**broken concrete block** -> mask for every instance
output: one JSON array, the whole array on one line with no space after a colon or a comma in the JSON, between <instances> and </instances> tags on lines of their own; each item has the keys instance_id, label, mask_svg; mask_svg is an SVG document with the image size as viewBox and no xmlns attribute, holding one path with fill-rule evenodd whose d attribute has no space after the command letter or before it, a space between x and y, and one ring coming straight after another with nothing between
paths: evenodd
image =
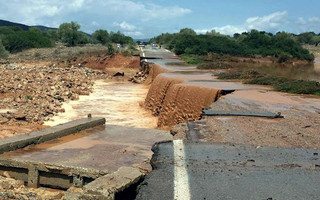
<instances>
[{"instance_id":1,"label":"broken concrete block","mask_svg":"<svg viewBox=\"0 0 320 200\"><path fill-rule=\"evenodd\" d=\"M100 196L106 199L114 199L116 193L123 191L127 188L141 180L143 176L145 175L139 171L141 170L131 167L120 167L119 170L111 174L109 174L99 178L85 186L84 187L84 193L87 194L93 195Z\"/></svg>"}]
</instances>

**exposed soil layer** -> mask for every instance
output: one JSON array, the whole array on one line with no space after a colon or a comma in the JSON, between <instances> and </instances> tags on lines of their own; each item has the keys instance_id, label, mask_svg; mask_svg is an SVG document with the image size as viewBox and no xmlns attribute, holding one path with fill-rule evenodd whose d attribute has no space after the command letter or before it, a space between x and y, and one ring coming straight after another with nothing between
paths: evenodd
<instances>
[{"instance_id":1,"label":"exposed soil layer","mask_svg":"<svg viewBox=\"0 0 320 200\"><path fill-rule=\"evenodd\" d=\"M168 90L165 98L163 103L163 107L160 113L158 121L158 127L167 126L172 126L176 124L184 122L189 121L199 120L203 109L207 108L210 104L216 100L220 92L219 90L215 89L207 88L203 87L174 84Z\"/></svg>"},{"instance_id":2,"label":"exposed soil layer","mask_svg":"<svg viewBox=\"0 0 320 200\"><path fill-rule=\"evenodd\" d=\"M183 80L179 79L175 79L166 77L162 75L158 75L154 80L148 92L145 102L145 107L150 110L152 111L153 115L158 116L162 110L166 98L168 93L168 90L174 85L179 83L183 83Z\"/></svg>"},{"instance_id":3,"label":"exposed soil layer","mask_svg":"<svg viewBox=\"0 0 320 200\"><path fill-rule=\"evenodd\" d=\"M144 104L146 108L152 111L153 115L159 116L158 123L158 127L170 127L176 124L188 121L198 120L204 108L208 107L211 103L217 99L220 93L220 90L216 89L202 87L189 85L183 85L185 80L174 77L168 76L160 73L171 72L168 69L162 68L158 65L153 65L149 75L150 78L149 81L153 80Z\"/></svg>"},{"instance_id":4,"label":"exposed soil layer","mask_svg":"<svg viewBox=\"0 0 320 200\"><path fill-rule=\"evenodd\" d=\"M145 83L145 84L149 84L153 83L153 82L159 74L164 73L172 72L172 70L167 69L160 66L156 64L152 64L148 77Z\"/></svg>"},{"instance_id":5,"label":"exposed soil layer","mask_svg":"<svg viewBox=\"0 0 320 200\"><path fill-rule=\"evenodd\" d=\"M139 57L125 56L122 54L117 54L110 56L106 53L102 52L98 53L87 53L76 56L63 60L62 60L58 63L62 65L75 66L79 66L97 70L105 71L109 73L110 75L114 75L116 73L120 70L125 73L126 77L128 77L135 73L136 71L140 69L140 61Z\"/></svg>"}]
</instances>

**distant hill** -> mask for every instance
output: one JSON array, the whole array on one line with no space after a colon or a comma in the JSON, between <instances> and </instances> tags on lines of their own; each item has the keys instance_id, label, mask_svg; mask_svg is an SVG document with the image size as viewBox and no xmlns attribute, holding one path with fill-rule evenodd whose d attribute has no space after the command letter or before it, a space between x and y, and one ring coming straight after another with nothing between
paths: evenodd
<instances>
[{"instance_id":1,"label":"distant hill","mask_svg":"<svg viewBox=\"0 0 320 200\"><path fill-rule=\"evenodd\" d=\"M147 43L151 40L149 39L134 39L134 42L140 41L141 42L147 42Z\"/></svg>"},{"instance_id":2,"label":"distant hill","mask_svg":"<svg viewBox=\"0 0 320 200\"><path fill-rule=\"evenodd\" d=\"M4 20L0 20L0 27L3 26L16 26L22 28L24 30L28 30L33 27L38 28L41 30L56 30L56 28L54 28L38 25L33 26L29 26L24 24L16 23Z\"/></svg>"}]
</instances>

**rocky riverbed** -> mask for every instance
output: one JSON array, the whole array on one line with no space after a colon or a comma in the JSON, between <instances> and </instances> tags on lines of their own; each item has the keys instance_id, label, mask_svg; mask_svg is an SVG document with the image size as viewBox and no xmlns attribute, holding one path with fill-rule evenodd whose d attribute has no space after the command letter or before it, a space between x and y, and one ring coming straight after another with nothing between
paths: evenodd
<instances>
[{"instance_id":1,"label":"rocky riverbed","mask_svg":"<svg viewBox=\"0 0 320 200\"><path fill-rule=\"evenodd\" d=\"M10 63L12 64L1 64L0 66L0 138L10 137L15 133L24 133L24 131L15 131L16 128L12 128L12 126L19 128L24 125L34 125L31 130L36 129L46 121L58 113L64 112L61 103L72 100L77 100L80 95L89 95L95 80L100 79L108 79L108 74L103 71L89 69L80 66L66 67L58 67L54 65L43 65L45 66L16 63L18 64Z\"/></svg>"}]
</instances>

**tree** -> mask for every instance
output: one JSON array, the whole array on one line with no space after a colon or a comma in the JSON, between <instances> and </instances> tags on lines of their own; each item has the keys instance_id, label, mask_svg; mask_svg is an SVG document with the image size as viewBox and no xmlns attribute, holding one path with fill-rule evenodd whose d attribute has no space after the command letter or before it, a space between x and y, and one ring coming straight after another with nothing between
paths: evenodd
<instances>
[{"instance_id":1,"label":"tree","mask_svg":"<svg viewBox=\"0 0 320 200\"><path fill-rule=\"evenodd\" d=\"M7 58L9 54L8 51L6 51L5 47L3 45L1 39L0 42L0 58Z\"/></svg>"},{"instance_id":2,"label":"tree","mask_svg":"<svg viewBox=\"0 0 320 200\"><path fill-rule=\"evenodd\" d=\"M53 41L49 38L45 36L44 36L42 32L32 31L16 30L18 31L13 32L12 34L4 35L3 40L3 44L8 51L11 52L18 52L26 49L33 48L37 48L50 47L54 46L54 45Z\"/></svg>"},{"instance_id":3,"label":"tree","mask_svg":"<svg viewBox=\"0 0 320 200\"><path fill-rule=\"evenodd\" d=\"M298 41L303 44L310 44L311 42L311 38L312 40L313 36L317 35L313 32L304 32L306 33L302 33L298 35Z\"/></svg>"},{"instance_id":4,"label":"tree","mask_svg":"<svg viewBox=\"0 0 320 200\"><path fill-rule=\"evenodd\" d=\"M181 29L179 33L179 34L184 35L191 35L195 36L196 34L196 33L193 29L187 28L183 28L185 29Z\"/></svg>"},{"instance_id":5,"label":"tree","mask_svg":"<svg viewBox=\"0 0 320 200\"><path fill-rule=\"evenodd\" d=\"M310 43L316 46L318 46L320 43L320 36L318 35L316 35L312 37L310 42L312 42Z\"/></svg>"},{"instance_id":6,"label":"tree","mask_svg":"<svg viewBox=\"0 0 320 200\"><path fill-rule=\"evenodd\" d=\"M57 30L47 30L43 32L44 35L49 38L53 40L54 41L59 41L59 37L58 32Z\"/></svg>"},{"instance_id":7,"label":"tree","mask_svg":"<svg viewBox=\"0 0 320 200\"><path fill-rule=\"evenodd\" d=\"M64 23L60 25L58 30L58 34L62 42L66 43L69 46L75 46L80 43L79 42L80 37L81 37L78 31L80 29L80 25L77 23L72 21L71 23Z\"/></svg>"},{"instance_id":8,"label":"tree","mask_svg":"<svg viewBox=\"0 0 320 200\"><path fill-rule=\"evenodd\" d=\"M134 43L132 38L128 36L126 36L119 31L115 33L113 32L110 33L110 38L111 42L116 43L118 43L122 45L125 44L130 44Z\"/></svg>"},{"instance_id":9,"label":"tree","mask_svg":"<svg viewBox=\"0 0 320 200\"><path fill-rule=\"evenodd\" d=\"M42 34L40 33L43 33L40 29L35 27L32 27L28 30L31 32L38 33Z\"/></svg>"},{"instance_id":10,"label":"tree","mask_svg":"<svg viewBox=\"0 0 320 200\"><path fill-rule=\"evenodd\" d=\"M100 29L100 30L95 31L92 35L94 39L95 40L104 45L108 43L110 40L109 34L108 31Z\"/></svg>"}]
</instances>

